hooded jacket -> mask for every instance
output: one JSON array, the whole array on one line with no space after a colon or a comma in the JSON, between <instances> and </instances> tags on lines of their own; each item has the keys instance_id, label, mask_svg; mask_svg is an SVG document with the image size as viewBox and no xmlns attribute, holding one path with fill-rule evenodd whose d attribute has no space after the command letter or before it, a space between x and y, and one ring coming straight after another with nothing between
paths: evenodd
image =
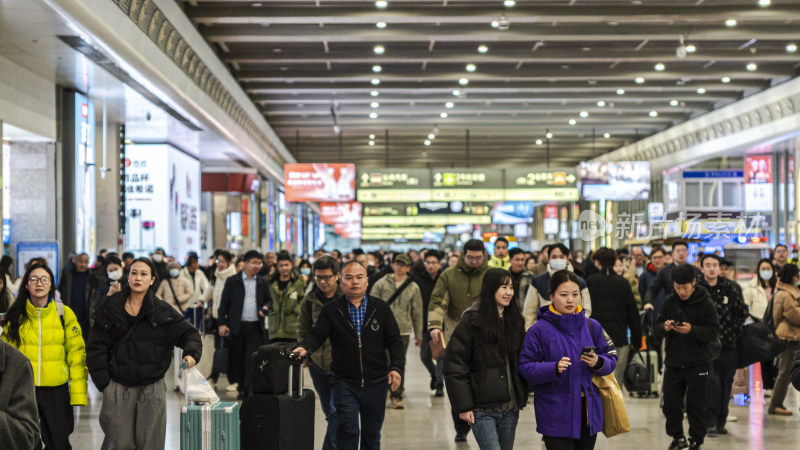
<instances>
[{"instance_id":1,"label":"hooded jacket","mask_svg":"<svg viewBox=\"0 0 800 450\"><path fill-rule=\"evenodd\" d=\"M223 290L227 279L236 274L236 269L234 264L230 264L225 270L214 272L214 279L211 283L210 289L206 289L206 294L202 301L209 303L208 310L212 318L216 319L217 318Z\"/></svg>"},{"instance_id":2,"label":"hooded jacket","mask_svg":"<svg viewBox=\"0 0 800 450\"><path fill-rule=\"evenodd\" d=\"M780 339L790 341L800 341L800 289L796 286L779 281L776 287L777 291L773 298L773 317L776 329L776 334Z\"/></svg>"},{"instance_id":3,"label":"hooded jacket","mask_svg":"<svg viewBox=\"0 0 800 450\"><path fill-rule=\"evenodd\" d=\"M587 286L593 301L593 311L592 318L597 320L602 325L604 330L608 333L617 348L632 343L638 346L641 342L642 329L640 316L628 280L611 271L601 271L590 276L586 281ZM630 327L631 337L630 343L626 332Z\"/></svg>"},{"instance_id":4,"label":"hooded jacket","mask_svg":"<svg viewBox=\"0 0 800 450\"><path fill-rule=\"evenodd\" d=\"M296 339L297 335L297 325L300 312L300 306L305 294L305 284L298 274L292 271L286 288L282 291L279 290L279 278L277 274L272 278L269 284L270 288L270 296L273 302L268 314L269 318L269 326L270 338L289 339Z\"/></svg>"},{"instance_id":5,"label":"hooded jacket","mask_svg":"<svg viewBox=\"0 0 800 450\"><path fill-rule=\"evenodd\" d=\"M559 314L550 306L542 306L538 312L538 320L528 329L520 356L519 373L533 387L537 432L546 436L580 439L582 425L587 419L582 413L582 394L584 392L587 406L590 436L597 433L603 429L603 413L599 392L592 382L592 373L602 376L613 373L617 360L617 352L611 340L597 321L587 318L584 311L579 308L575 314ZM594 369L579 360L583 347L595 346L599 358L598 365ZM569 357L572 363L564 372L558 374L557 363L564 357Z\"/></svg>"},{"instance_id":6,"label":"hooded jacket","mask_svg":"<svg viewBox=\"0 0 800 450\"><path fill-rule=\"evenodd\" d=\"M659 293L663 288L664 295L665 297L673 293L674 289L672 278L672 272L677 265L674 263L663 266L662 268L656 275L654 279L647 288L645 295L642 299L644 305L649 304L654 304ZM694 271L696 277L700 277L701 273L700 269L694 265L690 265Z\"/></svg>"},{"instance_id":7,"label":"hooded jacket","mask_svg":"<svg viewBox=\"0 0 800 450\"><path fill-rule=\"evenodd\" d=\"M330 300L325 299L323 294L318 288L314 287L314 289L303 298L298 319L297 334L298 341L303 341L319 318L323 308L327 303L332 302L343 296L342 290L339 286L333 296ZM328 339L323 343L321 347L310 355L309 360L317 367L330 373L332 361L332 353L330 340Z\"/></svg>"},{"instance_id":8,"label":"hooded jacket","mask_svg":"<svg viewBox=\"0 0 800 450\"><path fill-rule=\"evenodd\" d=\"M488 264L490 268L500 268L508 270L510 266L510 257L507 255L506 257L502 258L493 255L489 260Z\"/></svg>"},{"instance_id":9,"label":"hooded jacket","mask_svg":"<svg viewBox=\"0 0 800 450\"><path fill-rule=\"evenodd\" d=\"M61 321L55 301L51 299L44 308L36 308L30 300L26 300L25 313L27 317L20 325L19 330L20 341L17 349L30 360L33 370L35 386L52 387L64 385L69 382L70 405L87 406L87 384L86 351L81 329L76 316L68 306L64 305L64 325ZM2 338L16 348L16 344L9 342L7 335L4 331Z\"/></svg>"},{"instance_id":10,"label":"hooded jacket","mask_svg":"<svg viewBox=\"0 0 800 450\"><path fill-rule=\"evenodd\" d=\"M552 276L556 271L552 269L548 263L546 272L534 277L528 290L525 299L523 309L523 316L525 320L526 329L530 327L537 319L537 313L540 307L548 305L551 303L549 295L549 283ZM592 313L591 297L584 279L578 276L578 280L581 294L581 306L588 318ZM572 265L568 263L565 270L575 273Z\"/></svg>"},{"instance_id":11,"label":"hooded jacket","mask_svg":"<svg viewBox=\"0 0 800 450\"><path fill-rule=\"evenodd\" d=\"M4 448L15 449L33 449L39 437L39 419L34 387L34 380L30 360L10 345L0 341L0 440Z\"/></svg>"},{"instance_id":12,"label":"hooded jacket","mask_svg":"<svg viewBox=\"0 0 800 450\"><path fill-rule=\"evenodd\" d=\"M687 300L682 300L677 294L673 293L667 296L661 309L654 327L656 334L666 338L664 364L669 367L682 369L706 364L713 359L708 349L709 344L719 337L720 329L716 306L704 287L695 285L695 290ZM666 320L682 321L691 324L691 331L687 334L680 334L673 330L668 332L664 328Z\"/></svg>"},{"instance_id":13,"label":"hooded jacket","mask_svg":"<svg viewBox=\"0 0 800 450\"><path fill-rule=\"evenodd\" d=\"M413 330L416 340L421 340L423 327L422 316L422 297L418 286L408 273L407 279L409 283L393 302L389 305L397 321L401 335L410 335ZM372 291L372 295L387 301L392 297L399 286L395 281L394 274L388 274L376 283Z\"/></svg>"},{"instance_id":14,"label":"hooded jacket","mask_svg":"<svg viewBox=\"0 0 800 450\"><path fill-rule=\"evenodd\" d=\"M486 260L477 268L468 267L462 254L455 267L451 267L442 272L437 281L432 294L428 314L427 330L438 329L443 329L446 343L461 319L463 312L469 308L480 293L483 277L489 267Z\"/></svg>"}]
</instances>

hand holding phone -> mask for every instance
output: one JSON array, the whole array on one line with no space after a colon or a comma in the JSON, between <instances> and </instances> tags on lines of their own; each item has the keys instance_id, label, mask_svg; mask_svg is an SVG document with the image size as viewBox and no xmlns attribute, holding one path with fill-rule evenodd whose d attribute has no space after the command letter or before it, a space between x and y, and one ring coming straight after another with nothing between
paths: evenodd
<instances>
[{"instance_id":1,"label":"hand holding phone","mask_svg":"<svg viewBox=\"0 0 800 450\"><path fill-rule=\"evenodd\" d=\"M590 347L583 347L581 354L581 355L585 355L588 356L596 351L596 347L592 346Z\"/></svg>"}]
</instances>

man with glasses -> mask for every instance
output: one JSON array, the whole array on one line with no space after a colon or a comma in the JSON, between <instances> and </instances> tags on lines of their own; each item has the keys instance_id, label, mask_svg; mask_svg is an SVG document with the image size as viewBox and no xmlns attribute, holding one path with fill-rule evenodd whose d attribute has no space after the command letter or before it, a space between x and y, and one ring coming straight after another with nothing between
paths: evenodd
<instances>
[{"instance_id":1,"label":"man with glasses","mask_svg":"<svg viewBox=\"0 0 800 450\"><path fill-rule=\"evenodd\" d=\"M672 244L672 253L673 263L666 265L658 273L653 281L647 289L643 301L644 305L643 309L646 311L654 311L656 302L658 298L665 298L673 293L672 271L677 267L682 265L687 264L688 252L688 246L686 242L682 241L677 241ZM701 275L700 269L694 266L691 266L695 273L696 278ZM663 289L663 296L660 295Z\"/></svg>"},{"instance_id":2,"label":"man with glasses","mask_svg":"<svg viewBox=\"0 0 800 450\"><path fill-rule=\"evenodd\" d=\"M789 252L787 246L783 244L777 244L773 252L773 263L779 274L780 270L788 263L789 257Z\"/></svg>"},{"instance_id":3,"label":"man with glasses","mask_svg":"<svg viewBox=\"0 0 800 450\"><path fill-rule=\"evenodd\" d=\"M366 450L379 449L388 386L394 391L399 388L405 364L405 355L398 325L388 304L380 299L366 295L368 279L366 268L357 261L350 261L343 265L340 274L343 296L335 299L323 307L317 320L310 332L293 352L302 357L314 352L330 339L332 354L331 370L333 381L333 400L338 423L337 436L337 448L350 450L360 448Z\"/></svg>"},{"instance_id":4,"label":"man with glasses","mask_svg":"<svg viewBox=\"0 0 800 450\"><path fill-rule=\"evenodd\" d=\"M238 383L239 397L243 399L250 391L252 384L252 373L247 366L250 360L249 356L268 340L268 333L265 326L265 319L272 304L266 280L256 275L262 269L263 257L258 251L250 250L244 256L245 265L240 275L230 277L225 281L218 312L218 332L220 336L231 336L229 351L230 355L229 368L231 381Z\"/></svg>"}]
</instances>

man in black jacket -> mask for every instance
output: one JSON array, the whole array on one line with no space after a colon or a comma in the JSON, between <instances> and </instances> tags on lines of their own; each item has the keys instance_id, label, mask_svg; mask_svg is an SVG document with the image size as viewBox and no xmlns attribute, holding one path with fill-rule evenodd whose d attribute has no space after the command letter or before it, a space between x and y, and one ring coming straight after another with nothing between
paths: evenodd
<instances>
[{"instance_id":1,"label":"man in black jacket","mask_svg":"<svg viewBox=\"0 0 800 450\"><path fill-rule=\"evenodd\" d=\"M362 450L379 449L387 394L387 380L394 392L399 388L405 363L404 348L398 325L390 308L383 300L366 295L368 279L366 268L355 260L342 265L340 280L344 296L324 306L311 332L294 351L301 357L319 348L326 340L330 339L333 357L331 372L334 378L333 399L339 425L337 433L337 449L342 450L357 450L360 435ZM359 431L359 415L361 427Z\"/></svg>"},{"instance_id":2,"label":"man in black jacket","mask_svg":"<svg viewBox=\"0 0 800 450\"><path fill-rule=\"evenodd\" d=\"M438 279L442 269L441 259L443 254L436 250L429 250L426 254L424 260L424 270L414 275L413 279L419 287L421 294L423 303L422 314L423 315L422 324L428 324L428 310L433 289ZM420 350L420 358L431 376L430 389L436 391L435 395L439 397L445 396L443 391L444 383L442 372L442 358L434 363L430 343L431 339L429 333L422 333L423 335Z\"/></svg>"},{"instance_id":3,"label":"man in black jacket","mask_svg":"<svg viewBox=\"0 0 800 450\"><path fill-rule=\"evenodd\" d=\"M711 364L709 373L707 426L709 435L720 434L727 434L725 427L729 409L730 394L737 366L738 353L736 345L748 315L748 310L742 298L741 291L733 282L721 276L720 263L720 258L713 254L705 254L701 260L701 264L703 275L698 281L698 285L706 289L715 304L720 323L720 339L722 346L720 354Z\"/></svg>"},{"instance_id":4,"label":"man in black jacket","mask_svg":"<svg viewBox=\"0 0 800 450\"><path fill-rule=\"evenodd\" d=\"M645 296L642 300L644 310L654 310L654 304L662 288L666 297L670 295L673 291L672 272L676 267L687 264L688 252L688 246L686 242L681 241L677 241L672 244L672 253L673 263L664 266L658 273L653 281L647 289ZM699 269L693 265L689 265L697 278L702 274Z\"/></svg>"},{"instance_id":5,"label":"man in black jacket","mask_svg":"<svg viewBox=\"0 0 800 450\"><path fill-rule=\"evenodd\" d=\"M666 338L663 384L663 396L664 402L662 410L666 418L666 433L673 438L669 450L686 448L699 449L703 442L706 434L707 394L709 367L712 359L712 347L718 344L719 330L719 320L715 306L705 288L696 285L695 273L692 267L684 264L675 268L671 276L674 292L665 299L655 326L656 333ZM687 444L683 430L683 415L684 397L689 421L690 444Z\"/></svg>"},{"instance_id":6,"label":"man in black jacket","mask_svg":"<svg viewBox=\"0 0 800 450\"><path fill-rule=\"evenodd\" d=\"M243 398L250 391L252 384L252 374L249 367L250 355L268 340L268 333L265 326L265 319L271 304L267 281L258 275L263 263L263 257L258 251L250 250L244 255L245 265L241 273L230 277L226 280L221 297L218 313L218 331L220 336L231 336L229 348L230 360L229 364L231 380L238 383L239 396Z\"/></svg>"},{"instance_id":7,"label":"man in black jacket","mask_svg":"<svg viewBox=\"0 0 800 450\"><path fill-rule=\"evenodd\" d=\"M39 439L39 419L34 388L34 378L31 363L29 359L12 346L0 340L0 440L4 448L17 449L32 449Z\"/></svg>"},{"instance_id":8,"label":"man in black jacket","mask_svg":"<svg viewBox=\"0 0 800 450\"><path fill-rule=\"evenodd\" d=\"M84 341L87 341L91 328L89 319L94 313L94 300L96 290L99 284L99 280L89 268L89 259L88 254L83 253L77 255L72 258L72 265L65 269L60 278L58 289L63 303L71 308L75 314L82 330L88 330L83 333Z\"/></svg>"}]
</instances>

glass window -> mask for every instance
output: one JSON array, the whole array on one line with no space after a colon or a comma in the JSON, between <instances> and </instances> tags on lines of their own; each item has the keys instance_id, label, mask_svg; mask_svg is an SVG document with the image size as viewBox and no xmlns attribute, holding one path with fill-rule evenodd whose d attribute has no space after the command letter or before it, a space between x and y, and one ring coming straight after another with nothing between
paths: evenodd
<instances>
[{"instance_id":1,"label":"glass window","mask_svg":"<svg viewBox=\"0 0 800 450\"><path fill-rule=\"evenodd\" d=\"M685 197L686 207L697 207L701 206L700 193L700 183L696 182L685 182Z\"/></svg>"},{"instance_id":2,"label":"glass window","mask_svg":"<svg viewBox=\"0 0 800 450\"><path fill-rule=\"evenodd\" d=\"M742 187L741 183L733 182L724 182L722 185L723 207L738 207L742 206L742 197L741 193Z\"/></svg>"},{"instance_id":3,"label":"glass window","mask_svg":"<svg viewBox=\"0 0 800 450\"><path fill-rule=\"evenodd\" d=\"M719 190L719 182L706 181L702 183L702 206L709 207L720 206L719 197L720 199Z\"/></svg>"}]
</instances>

